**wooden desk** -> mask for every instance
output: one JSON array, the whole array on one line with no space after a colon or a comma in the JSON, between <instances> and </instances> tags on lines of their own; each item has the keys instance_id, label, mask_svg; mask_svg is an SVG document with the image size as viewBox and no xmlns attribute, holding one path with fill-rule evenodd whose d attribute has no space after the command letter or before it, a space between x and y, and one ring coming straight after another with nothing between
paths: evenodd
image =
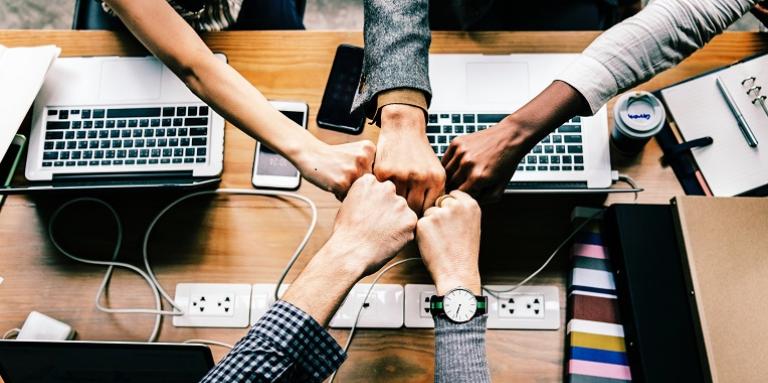
<instances>
[{"instance_id":1,"label":"wooden desk","mask_svg":"<svg viewBox=\"0 0 768 383\"><path fill-rule=\"evenodd\" d=\"M152 264L162 284L170 291L180 282L274 283L306 226L308 211L291 208L291 204L267 198L224 197L195 200L176 210L158 227L150 246ZM47 239L47 219L52 210L70 197L62 196L39 198L11 196L0 213L0 275L6 279L0 286L0 331L20 326L31 309L41 311L72 324L83 340L143 340L148 336L153 320L152 316L103 314L94 309L93 299L104 268L75 264L58 254ZM305 100L310 106L310 130L326 142L339 143L361 138L318 129L314 121L336 46L341 43L363 44L360 32L229 32L204 35L211 49L227 54L230 64L272 99ZM612 195L606 199L559 197L509 197L501 204L485 211L481 268L484 283L514 283L537 267L570 229L569 214L574 206L633 201L632 195ZM360 330L339 376L341 382L432 382L433 330ZM549 382L562 380L564 328L557 331L488 331L488 353L495 382ZM580 52L598 34L589 32L566 33L433 33L432 53ZM62 55L136 55L146 53L132 38L104 32L45 31L0 31L0 44L8 46L55 44L63 49ZM675 69L658 76L642 88L655 89L768 48L768 36L749 33L727 33ZM81 257L108 258L114 229L105 212L92 206L82 206L78 219L63 216L64 245ZM639 158L618 164L620 170L634 177L645 190L637 200L644 203L664 203L682 191L671 170L659 166L660 150L652 141ZM116 206L123 219L127 236L120 258L137 261L141 236L150 218L174 196L124 193L104 197ZM225 170L221 187L249 188L255 142L229 124L226 129ZM319 203L318 229L287 281L292 280L329 235L338 201L305 181L299 191ZM150 307L153 301L143 280L119 270L113 281L107 301L115 307ZM165 319L160 340L170 342L200 337L235 343L247 330L175 328ZM564 309L567 257L563 253L533 284L557 284L561 289L561 304ZM430 283L422 265L407 264L385 275L383 283ZM377 128L367 127L362 137L376 140ZM332 330L334 336L343 343L348 331ZM217 360L225 352L214 348ZM415 255L411 247L404 255Z\"/></svg>"}]
</instances>

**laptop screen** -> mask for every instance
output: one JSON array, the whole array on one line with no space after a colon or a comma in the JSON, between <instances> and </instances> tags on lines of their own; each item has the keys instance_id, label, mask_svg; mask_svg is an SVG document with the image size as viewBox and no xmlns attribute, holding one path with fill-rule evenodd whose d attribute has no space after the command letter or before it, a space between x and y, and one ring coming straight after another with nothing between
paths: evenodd
<instances>
[{"instance_id":1,"label":"laptop screen","mask_svg":"<svg viewBox=\"0 0 768 383\"><path fill-rule=\"evenodd\" d=\"M213 366L212 356L209 348L201 345L93 342L74 342L0 341L0 375L6 383L47 382L180 382L189 383L198 382Z\"/></svg>"}]
</instances>

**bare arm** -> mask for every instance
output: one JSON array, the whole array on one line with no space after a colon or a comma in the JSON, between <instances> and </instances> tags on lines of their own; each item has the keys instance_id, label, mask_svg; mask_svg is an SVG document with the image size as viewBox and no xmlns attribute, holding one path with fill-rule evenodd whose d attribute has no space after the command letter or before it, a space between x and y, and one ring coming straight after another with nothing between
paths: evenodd
<instances>
[{"instance_id":1,"label":"bare arm","mask_svg":"<svg viewBox=\"0 0 768 383\"><path fill-rule=\"evenodd\" d=\"M228 120L254 138L259 140L285 157L298 167L306 178L322 188L334 192L340 199L354 180L362 174L371 170L374 149L372 143L365 141L351 144L334 146L326 145L272 107L264 96L232 67L218 60L197 34L175 11L165 0L105 0L132 32L149 50L172 70L194 93Z\"/></svg>"},{"instance_id":2,"label":"bare arm","mask_svg":"<svg viewBox=\"0 0 768 383\"><path fill-rule=\"evenodd\" d=\"M589 115L595 112L620 91L631 87L678 63L724 30L752 7L758 0L657 0L637 15L622 22L600 36L554 82L529 103L490 129L454 139L443 159L450 187L468 191L483 200L499 198L520 161L536 143L561 124L577 114Z\"/></svg>"},{"instance_id":3,"label":"bare arm","mask_svg":"<svg viewBox=\"0 0 768 383\"><path fill-rule=\"evenodd\" d=\"M211 51L197 34L176 12L165 0L107 0L107 2L135 36L157 57L163 62L199 97L227 119L253 137L263 142L286 157L294 158L302 147L315 141L311 135L271 106L263 95L236 71L230 66L216 59Z\"/></svg>"}]
</instances>

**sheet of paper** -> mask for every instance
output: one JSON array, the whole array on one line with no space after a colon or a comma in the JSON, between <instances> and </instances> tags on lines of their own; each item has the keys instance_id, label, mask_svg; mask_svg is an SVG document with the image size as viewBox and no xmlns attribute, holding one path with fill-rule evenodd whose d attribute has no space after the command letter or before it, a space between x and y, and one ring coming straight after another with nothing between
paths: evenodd
<instances>
[{"instance_id":1,"label":"sheet of paper","mask_svg":"<svg viewBox=\"0 0 768 383\"><path fill-rule=\"evenodd\" d=\"M8 48L0 45L0 159L4 156L43 83L45 76L53 61L60 53L60 48L51 45L36 47Z\"/></svg>"},{"instance_id":2,"label":"sheet of paper","mask_svg":"<svg viewBox=\"0 0 768 383\"><path fill-rule=\"evenodd\" d=\"M754 72L755 77L760 70L768 81L768 74L764 68L768 68L768 55L763 57L663 90L662 94L683 138L687 141L706 136L711 136L714 142L710 146L692 149L693 155L710 188L715 196L733 196L753 189L768 183L768 124L751 110L749 119L753 120L750 125L759 143L758 148L750 148L738 127L736 118L731 112L715 82L717 76L724 77L724 81L732 82L743 79L746 73Z\"/></svg>"}]
</instances>

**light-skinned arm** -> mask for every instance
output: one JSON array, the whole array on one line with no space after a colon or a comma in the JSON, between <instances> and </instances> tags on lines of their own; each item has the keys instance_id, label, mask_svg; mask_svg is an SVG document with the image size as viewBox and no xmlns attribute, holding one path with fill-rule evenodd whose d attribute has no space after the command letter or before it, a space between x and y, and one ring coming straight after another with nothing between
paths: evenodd
<instances>
[{"instance_id":1,"label":"light-skinned arm","mask_svg":"<svg viewBox=\"0 0 768 383\"><path fill-rule=\"evenodd\" d=\"M369 140L339 145L328 145L317 139L271 106L263 95L233 68L217 59L197 34L175 11L165 0L106 0L106 2L144 46L164 63L199 97L225 118L254 138L259 140L282 155L294 164L309 181L325 190L333 192L340 200L345 195L352 182L364 173L371 171L375 148Z\"/></svg>"},{"instance_id":2,"label":"light-skinned arm","mask_svg":"<svg viewBox=\"0 0 768 383\"><path fill-rule=\"evenodd\" d=\"M322 325L326 325L353 285L362 278L376 271L395 256L399 250L412 240L417 219L416 214L408 208L406 200L395 194L394 184L388 181L379 183L372 175L364 175L353 184L337 215L331 237L287 290L283 299L306 312Z\"/></svg>"},{"instance_id":3,"label":"light-skinned arm","mask_svg":"<svg viewBox=\"0 0 768 383\"><path fill-rule=\"evenodd\" d=\"M324 328L350 290L361 278L374 272L395 256L400 249L413 239L417 218L404 199L396 194L392 182L379 182L369 173L358 179L352 186L337 215L331 236L292 283L280 301L276 302L235 346L231 352L205 376L203 383L225 382L321 382L342 364L346 357L345 352Z\"/></svg>"},{"instance_id":4,"label":"light-skinned arm","mask_svg":"<svg viewBox=\"0 0 768 383\"><path fill-rule=\"evenodd\" d=\"M416 237L422 258L435 284L438 295L444 295L454 288L461 287L466 288L476 295L481 295L481 283L478 264L480 243L481 211L476 201L466 193L459 191L452 191L449 198L444 199L440 207L436 206L428 209L417 223ZM491 381L486 356L485 337L487 316L483 315L472 319L465 323L455 323L441 316L435 317L435 382L440 383L462 382L467 383L486 383Z\"/></svg>"}]
</instances>

